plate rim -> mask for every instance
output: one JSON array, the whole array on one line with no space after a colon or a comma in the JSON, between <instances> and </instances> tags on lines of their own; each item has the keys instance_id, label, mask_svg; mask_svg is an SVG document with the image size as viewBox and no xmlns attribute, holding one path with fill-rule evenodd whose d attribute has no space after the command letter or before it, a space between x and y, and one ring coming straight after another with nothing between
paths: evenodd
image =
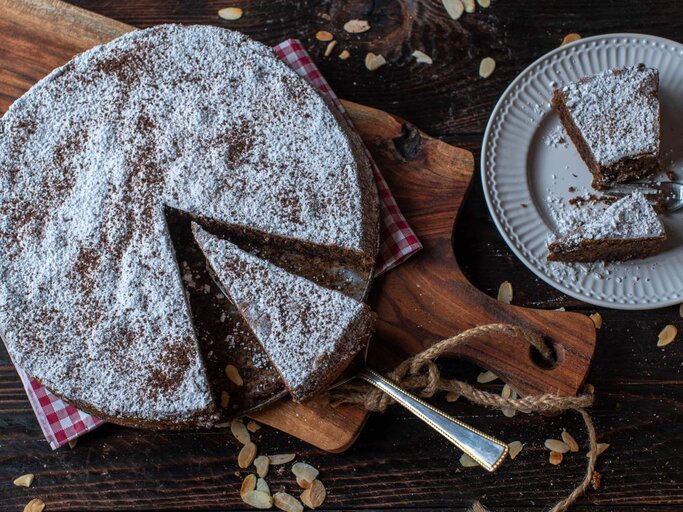
<instances>
[{"instance_id":1,"label":"plate rim","mask_svg":"<svg viewBox=\"0 0 683 512\"><path fill-rule=\"evenodd\" d=\"M612 309L637 311L659 309L681 304L681 300L671 299L653 303L620 303L598 299L582 294L555 281L533 265L519 249L508 235L496 212L493 201L492 192L489 188L487 178L489 174L486 161L489 155L492 134L494 127L494 121L499 115L505 101L519 83L525 78L529 71L542 61L562 52L565 52L573 47L596 41L623 38L646 39L651 42L669 45L677 47L683 52L683 44L660 36L627 32L601 34L580 39L553 49L537 58L527 66L513 79L500 96L490 114L487 123L482 142L480 158L480 175L485 199L489 213L499 233L509 248L522 263L539 278L554 289L583 302L593 305Z\"/></svg>"}]
</instances>

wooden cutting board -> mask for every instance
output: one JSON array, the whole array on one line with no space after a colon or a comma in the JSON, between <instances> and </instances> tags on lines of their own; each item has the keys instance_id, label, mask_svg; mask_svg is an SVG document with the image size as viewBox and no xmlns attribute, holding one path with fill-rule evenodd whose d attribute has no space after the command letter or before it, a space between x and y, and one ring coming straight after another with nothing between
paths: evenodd
<instances>
[{"instance_id":1,"label":"wooden cutting board","mask_svg":"<svg viewBox=\"0 0 683 512\"><path fill-rule=\"evenodd\" d=\"M379 110L344 102L358 130L386 178L404 214L424 246L423 251L398 267L375 280L370 303L378 315L377 334L370 348L369 361L374 368L389 368L402 358L420 351L437 341L474 326L496 322L504 322L528 327L543 335L555 348L557 363L550 368L538 366L527 348L520 349L519 342L499 335L492 335L462 347L450 355L468 359L494 372L522 394L557 393L573 395L579 390L588 371L595 345L595 329L591 320L581 314L528 309L502 304L475 289L462 274L455 259L452 236L454 224L472 178L474 163L471 153L429 137L405 122ZM130 31L132 27L55 0L0 0L0 113L4 113L12 102L53 69L65 63L77 53ZM252 416L260 421L284 431L327 451L341 451L353 444L367 417L366 411L354 407L331 408L323 398L301 405L284 401Z\"/></svg>"}]
</instances>

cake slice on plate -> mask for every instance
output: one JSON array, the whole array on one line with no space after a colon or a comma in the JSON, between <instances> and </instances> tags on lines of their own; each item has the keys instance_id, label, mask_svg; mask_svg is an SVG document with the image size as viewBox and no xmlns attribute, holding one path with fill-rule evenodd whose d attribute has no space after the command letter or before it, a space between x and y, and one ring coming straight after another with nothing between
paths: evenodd
<instances>
[{"instance_id":1,"label":"cake slice on plate","mask_svg":"<svg viewBox=\"0 0 683 512\"><path fill-rule=\"evenodd\" d=\"M582 158L593 175L593 187L599 190L607 188L616 183L643 178L659 170L660 134L660 109L658 97L659 71L640 65L609 70L593 76L584 78L554 91L551 104L558 112L563 125Z\"/></svg>"},{"instance_id":2,"label":"cake slice on plate","mask_svg":"<svg viewBox=\"0 0 683 512\"><path fill-rule=\"evenodd\" d=\"M577 228L549 244L549 260L554 261L573 262L622 261L632 259L645 258L660 251L666 238L665 230L654 209L641 192L634 192L609 206L591 222Z\"/></svg>"},{"instance_id":3,"label":"cake slice on plate","mask_svg":"<svg viewBox=\"0 0 683 512\"><path fill-rule=\"evenodd\" d=\"M263 347L294 400L301 402L333 382L365 346L372 332L373 315L368 306L337 291L322 287L305 278L292 274L277 266L242 250L231 242L216 237L193 223L192 227L194 235L207 260L216 280L226 295L232 300Z\"/></svg>"}]
</instances>

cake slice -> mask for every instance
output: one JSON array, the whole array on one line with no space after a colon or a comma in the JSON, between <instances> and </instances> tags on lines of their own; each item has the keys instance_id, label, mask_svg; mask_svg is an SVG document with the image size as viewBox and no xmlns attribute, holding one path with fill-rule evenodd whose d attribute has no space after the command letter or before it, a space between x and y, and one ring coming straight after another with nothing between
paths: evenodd
<instances>
[{"instance_id":1,"label":"cake slice","mask_svg":"<svg viewBox=\"0 0 683 512\"><path fill-rule=\"evenodd\" d=\"M593 76L584 78L554 91L551 104L556 110L564 127L579 153L593 175L593 187L599 190L607 188L616 183L642 178L655 172L659 167L660 137L660 109L658 97L659 71L640 65L609 70Z\"/></svg>"},{"instance_id":2,"label":"cake slice","mask_svg":"<svg viewBox=\"0 0 683 512\"><path fill-rule=\"evenodd\" d=\"M641 192L634 192L609 206L591 222L579 227L550 243L548 260L568 262L620 261L647 257L660 251L666 238L665 230L654 209Z\"/></svg>"},{"instance_id":3,"label":"cake slice","mask_svg":"<svg viewBox=\"0 0 683 512\"><path fill-rule=\"evenodd\" d=\"M365 346L372 332L373 315L368 306L336 291L322 287L305 278L292 274L277 266L242 250L231 242L216 237L193 223L192 227L194 235L209 264L210 269L221 288L236 306L255 335L295 401L301 402L333 382Z\"/></svg>"}]
</instances>

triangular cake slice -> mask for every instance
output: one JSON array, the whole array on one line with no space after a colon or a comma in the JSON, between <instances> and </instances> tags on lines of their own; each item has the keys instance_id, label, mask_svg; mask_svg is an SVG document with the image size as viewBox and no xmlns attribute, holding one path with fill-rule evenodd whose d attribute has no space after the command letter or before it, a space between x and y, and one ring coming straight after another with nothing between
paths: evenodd
<instances>
[{"instance_id":1,"label":"triangular cake slice","mask_svg":"<svg viewBox=\"0 0 683 512\"><path fill-rule=\"evenodd\" d=\"M372 332L373 315L368 306L339 292L320 286L305 278L292 274L277 266L242 250L231 242L216 237L193 223L193 233L209 264L211 271L224 292L235 304L264 349L294 400L301 402L333 382L365 346Z\"/></svg>"},{"instance_id":2,"label":"triangular cake slice","mask_svg":"<svg viewBox=\"0 0 683 512\"><path fill-rule=\"evenodd\" d=\"M660 108L658 96L659 75L657 70L640 65L613 69L574 82L554 91L552 105L557 111L563 125L582 158L593 175L593 188L604 189L616 183L642 178L655 172L659 167L660 137Z\"/></svg>"},{"instance_id":3,"label":"triangular cake slice","mask_svg":"<svg viewBox=\"0 0 683 512\"><path fill-rule=\"evenodd\" d=\"M621 261L647 257L660 251L666 238L665 230L656 213L642 193L634 192L609 206L591 222L577 228L549 244L548 248L550 252L548 259L552 261L577 262L610 261Z\"/></svg>"}]
</instances>

